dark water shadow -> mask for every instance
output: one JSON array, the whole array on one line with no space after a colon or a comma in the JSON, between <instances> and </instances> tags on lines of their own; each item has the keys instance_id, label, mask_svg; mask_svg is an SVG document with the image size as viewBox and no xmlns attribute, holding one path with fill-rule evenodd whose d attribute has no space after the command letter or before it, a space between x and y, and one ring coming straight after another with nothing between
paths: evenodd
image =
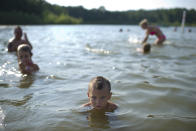
<instances>
[{"instance_id":1,"label":"dark water shadow","mask_svg":"<svg viewBox=\"0 0 196 131\"><path fill-rule=\"evenodd\" d=\"M88 126L92 128L92 129L99 130L111 129L115 127L114 123L119 122L119 118L118 120L116 113L115 115L114 111L99 110L90 108L88 107L83 107L81 108L77 111L75 112L79 112L78 113L86 116L86 119L88 123Z\"/></svg>"},{"instance_id":2,"label":"dark water shadow","mask_svg":"<svg viewBox=\"0 0 196 131\"><path fill-rule=\"evenodd\" d=\"M181 119L192 120L196 120L196 116L182 116L178 115L180 116L176 115L169 115L171 114L164 115L158 114L152 115L154 114L150 114L146 116L149 118L156 118L169 119Z\"/></svg>"},{"instance_id":3,"label":"dark water shadow","mask_svg":"<svg viewBox=\"0 0 196 131\"><path fill-rule=\"evenodd\" d=\"M104 129L108 129L111 128L110 124L109 117L104 110L97 110L93 109L89 111L88 112L87 118L89 126L89 127L98 128Z\"/></svg>"},{"instance_id":4,"label":"dark water shadow","mask_svg":"<svg viewBox=\"0 0 196 131\"><path fill-rule=\"evenodd\" d=\"M18 86L20 88L28 88L33 84L35 80L35 76L33 75L23 75Z\"/></svg>"},{"instance_id":5,"label":"dark water shadow","mask_svg":"<svg viewBox=\"0 0 196 131\"><path fill-rule=\"evenodd\" d=\"M9 88L9 84L5 83L0 83L0 89L1 87L5 88Z\"/></svg>"},{"instance_id":6,"label":"dark water shadow","mask_svg":"<svg viewBox=\"0 0 196 131\"><path fill-rule=\"evenodd\" d=\"M20 106L24 105L32 98L33 94L31 93L29 94L28 94L24 96L23 97L21 100L5 99L0 99L0 105L6 104L5 105ZM29 88L33 83L35 79L33 78L36 76L32 75L24 75L20 78L22 79L18 82L20 84L16 87L21 88L25 89L23 88ZM9 87L9 85L5 84L0 84L0 86Z\"/></svg>"},{"instance_id":7,"label":"dark water shadow","mask_svg":"<svg viewBox=\"0 0 196 131\"><path fill-rule=\"evenodd\" d=\"M3 104L7 105L20 106L21 106L25 104L32 98L32 94L27 94L29 95L25 95L22 100L12 100L8 99L0 100L0 105L4 105Z\"/></svg>"}]
</instances>

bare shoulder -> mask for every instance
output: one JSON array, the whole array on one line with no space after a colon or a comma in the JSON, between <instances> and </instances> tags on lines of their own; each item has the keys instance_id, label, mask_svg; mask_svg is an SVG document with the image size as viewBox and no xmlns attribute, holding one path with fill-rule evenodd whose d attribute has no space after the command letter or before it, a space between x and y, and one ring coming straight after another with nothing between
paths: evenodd
<instances>
[{"instance_id":1,"label":"bare shoulder","mask_svg":"<svg viewBox=\"0 0 196 131\"><path fill-rule=\"evenodd\" d=\"M8 47L13 45L15 41L12 39L11 38L8 42Z\"/></svg>"},{"instance_id":2,"label":"bare shoulder","mask_svg":"<svg viewBox=\"0 0 196 131\"><path fill-rule=\"evenodd\" d=\"M11 49L13 45L13 42L11 41L9 42L7 47L9 48L7 49Z\"/></svg>"},{"instance_id":3,"label":"bare shoulder","mask_svg":"<svg viewBox=\"0 0 196 131\"><path fill-rule=\"evenodd\" d=\"M7 47L8 47L8 52L10 52L17 51L18 43L15 39L12 39L11 41L10 39Z\"/></svg>"},{"instance_id":4,"label":"bare shoulder","mask_svg":"<svg viewBox=\"0 0 196 131\"><path fill-rule=\"evenodd\" d=\"M150 30L148 28L145 33L146 33L146 35L150 33Z\"/></svg>"},{"instance_id":5,"label":"bare shoulder","mask_svg":"<svg viewBox=\"0 0 196 131\"><path fill-rule=\"evenodd\" d=\"M118 108L119 107L115 104L111 102L108 102L109 106L110 111L111 110L114 110Z\"/></svg>"},{"instance_id":6,"label":"bare shoulder","mask_svg":"<svg viewBox=\"0 0 196 131\"><path fill-rule=\"evenodd\" d=\"M8 43L10 43L14 41L14 37L10 39L9 39Z\"/></svg>"}]
</instances>

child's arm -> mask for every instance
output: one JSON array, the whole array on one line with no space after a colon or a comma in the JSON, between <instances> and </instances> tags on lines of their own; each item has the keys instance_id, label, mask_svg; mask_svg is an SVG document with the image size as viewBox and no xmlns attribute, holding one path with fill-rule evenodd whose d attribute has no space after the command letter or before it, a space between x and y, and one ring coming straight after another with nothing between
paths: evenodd
<instances>
[{"instance_id":1,"label":"child's arm","mask_svg":"<svg viewBox=\"0 0 196 131\"><path fill-rule=\"evenodd\" d=\"M148 40L149 34L147 30L146 35L143 41L142 40L142 44L143 44Z\"/></svg>"},{"instance_id":2,"label":"child's arm","mask_svg":"<svg viewBox=\"0 0 196 131\"><path fill-rule=\"evenodd\" d=\"M22 64L24 63L19 63L19 67L21 71L22 74L31 74L33 72L33 68L29 66Z\"/></svg>"},{"instance_id":3,"label":"child's arm","mask_svg":"<svg viewBox=\"0 0 196 131\"><path fill-rule=\"evenodd\" d=\"M112 110L113 111L119 107L115 104L111 102L108 102L109 106L109 110Z\"/></svg>"},{"instance_id":4,"label":"child's arm","mask_svg":"<svg viewBox=\"0 0 196 131\"><path fill-rule=\"evenodd\" d=\"M39 66L36 64L34 64L34 70L36 70L34 71L39 70Z\"/></svg>"},{"instance_id":5,"label":"child's arm","mask_svg":"<svg viewBox=\"0 0 196 131\"><path fill-rule=\"evenodd\" d=\"M7 49L8 47L8 52L10 52L14 51L13 48L13 43L11 42L9 43Z\"/></svg>"},{"instance_id":6,"label":"child's arm","mask_svg":"<svg viewBox=\"0 0 196 131\"><path fill-rule=\"evenodd\" d=\"M29 41L26 33L24 33L24 39L31 48L32 49L33 48L30 42Z\"/></svg>"},{"instance_id":7,"label":"child's arm","mask_svg":"<svg viewBox=\"0 0 196 131\"><path fill-rule=\"evenodd\" d=\"M28 73L25 68L25 65L21 63L19 63L19 68L21 72L21 73L26 74Z\"/></svg>"}]
</instances>

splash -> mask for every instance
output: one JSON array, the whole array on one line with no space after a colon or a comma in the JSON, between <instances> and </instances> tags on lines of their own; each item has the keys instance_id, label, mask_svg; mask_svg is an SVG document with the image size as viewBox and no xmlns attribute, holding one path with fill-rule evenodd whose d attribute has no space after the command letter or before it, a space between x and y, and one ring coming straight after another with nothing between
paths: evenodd
<instances>
[{"instance_id":1,"label":"splash","mask_svg":"<svg viewBox=\"0 0 196 131\"><path fill-rule=\"evenodd\" d=\"M139 38L135 36L130 36L128 40L130 43L139 44L140 44L142 40Z\"/></svg>"},{"instance_id":2,"label":"splash","mask_svg":"<svg viewBox=\"0 0 196 131\"><path fill-rule=\"evenodd\" d=\"M9 60L8 62L4 63L1 67L0 65L0 76L4 76L5 77L7 75L13 75L17 77L21 77L23 75L14 67L10 67L9 63L10 64Z\"/></svg>"},{"instance_id":3,"label":"splash","mask_svg":"<svg viewBox=\"0 0 196 131\"><path fill-rule=\"evenodd\" d=\"M86 44L86 50L94 53L103 54L111 54L112 52L108 50L100 49L94 48L92 47L88 44Z\"/></svg>"},{"instance_id":4,"label":"splash","mask_svg":"<svg viewBox=\"0 0 196 131\"><path fill-rule=\"evenodd\" d=\"M0 129L3 128L4 128L4 122L5 116L1 107L0 108Z\"/></svg>"}]
</instances>

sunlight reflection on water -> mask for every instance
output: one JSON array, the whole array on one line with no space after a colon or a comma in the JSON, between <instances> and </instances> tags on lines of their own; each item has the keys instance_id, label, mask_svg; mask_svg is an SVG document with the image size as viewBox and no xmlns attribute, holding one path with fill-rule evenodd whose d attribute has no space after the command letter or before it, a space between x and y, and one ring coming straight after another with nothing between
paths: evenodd
<instances>
[{"instance_id":1,"label":"sunlight reflection on water","mask_svg":"<svg viewBox=\"0 0 196 131\"><path fill-rule=\"evenodd\" d=\"M173 32L173 28L167 27L162 27L163 32L167 35L167 39L163 47L152 46L152 50L150 54L144 55L136 51L136 48L141 47L140 43L144 36L144 31L137 26L105 25L68 25L48 25L46 26L22 26L33 45L33 61L39 65L40 71L30 76L22 75L18 69L18 65L16 55L11 53L6 53L7 45L6 41L12 36L14 26L0 26L1 33L0 34L0 51L0 117L0 127L6 125L6 130L71 130L132 130L137 131L148 130L152 131L161 130L167 130L178 131L182 129L193 131L196 129L195 121L196 115L196 91L195 87L196 83L196 54L195 52L196 28L192 26L192 33L185 33L183 36L179 33ZM94 77L100 75L104 76L110 80L112 87L112 101L118 105L119 109L111 113L98 113L81 111L77 108L88 101L87 90L89 81ZM153 35L149 40L150 43L154 42L155 38ZM119 28L123 28L123 32L119 32Z\"/></svg>"}]
</instances>

